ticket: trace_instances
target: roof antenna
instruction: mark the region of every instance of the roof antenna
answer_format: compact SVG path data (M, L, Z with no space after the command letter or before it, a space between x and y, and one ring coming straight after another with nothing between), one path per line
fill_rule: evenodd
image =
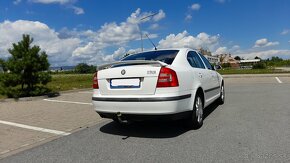
M155 50L157 50L157 48L153 42L152 41L146 33L145 35L154 47Z
M143 35L141 27L141 21L145 20L146 19L154 16L158 14L159 13L155 13L151 14L140 19L138 23L137 22L138 29L140 33L141 39L141 50L143 53L143 40L142 35Z

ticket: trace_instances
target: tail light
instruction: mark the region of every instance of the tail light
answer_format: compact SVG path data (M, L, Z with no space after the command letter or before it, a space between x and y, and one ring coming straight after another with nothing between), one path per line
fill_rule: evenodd
M96 72L93 77L93 89L99 89L98 80L97 76L97 72Z
M163 67L162 67L160 71L157 83L157 87L178 87L179 85L179 84L176 72L173 70L169 68Z

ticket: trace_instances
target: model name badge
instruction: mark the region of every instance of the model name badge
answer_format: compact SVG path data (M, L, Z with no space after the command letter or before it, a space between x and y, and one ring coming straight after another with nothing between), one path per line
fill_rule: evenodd
M148 72L147 70L147 74L156 74L156 71L149 70Z

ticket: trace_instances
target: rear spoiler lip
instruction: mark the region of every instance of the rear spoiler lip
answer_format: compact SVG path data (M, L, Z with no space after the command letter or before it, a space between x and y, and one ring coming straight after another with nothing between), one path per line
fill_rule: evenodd
M120 61L114 62L107 64L105 64L98 66L96 70L98 71L111 68L113 66L125 64L132 65L140 65L145 64L143 65L155 64L161 67L169 65L165 63L160 61L151 61L147 60L149 61L143 60L129 60L127 61Z

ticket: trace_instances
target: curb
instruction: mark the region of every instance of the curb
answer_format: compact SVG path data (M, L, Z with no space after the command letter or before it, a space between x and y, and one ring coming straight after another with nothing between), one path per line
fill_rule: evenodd
M16 99L12 98L0 99L0 103L3 102L11 102L26 101L30 101L39 100L47 98L51 98L52 96L47 95L43 95L43 96L25 97L24 97ZM75 93L73 92L85 91L92 90L92 88L86 88L84 89L77 89L64 91L60 91L58 95L57 96L61 95L62 94Z

